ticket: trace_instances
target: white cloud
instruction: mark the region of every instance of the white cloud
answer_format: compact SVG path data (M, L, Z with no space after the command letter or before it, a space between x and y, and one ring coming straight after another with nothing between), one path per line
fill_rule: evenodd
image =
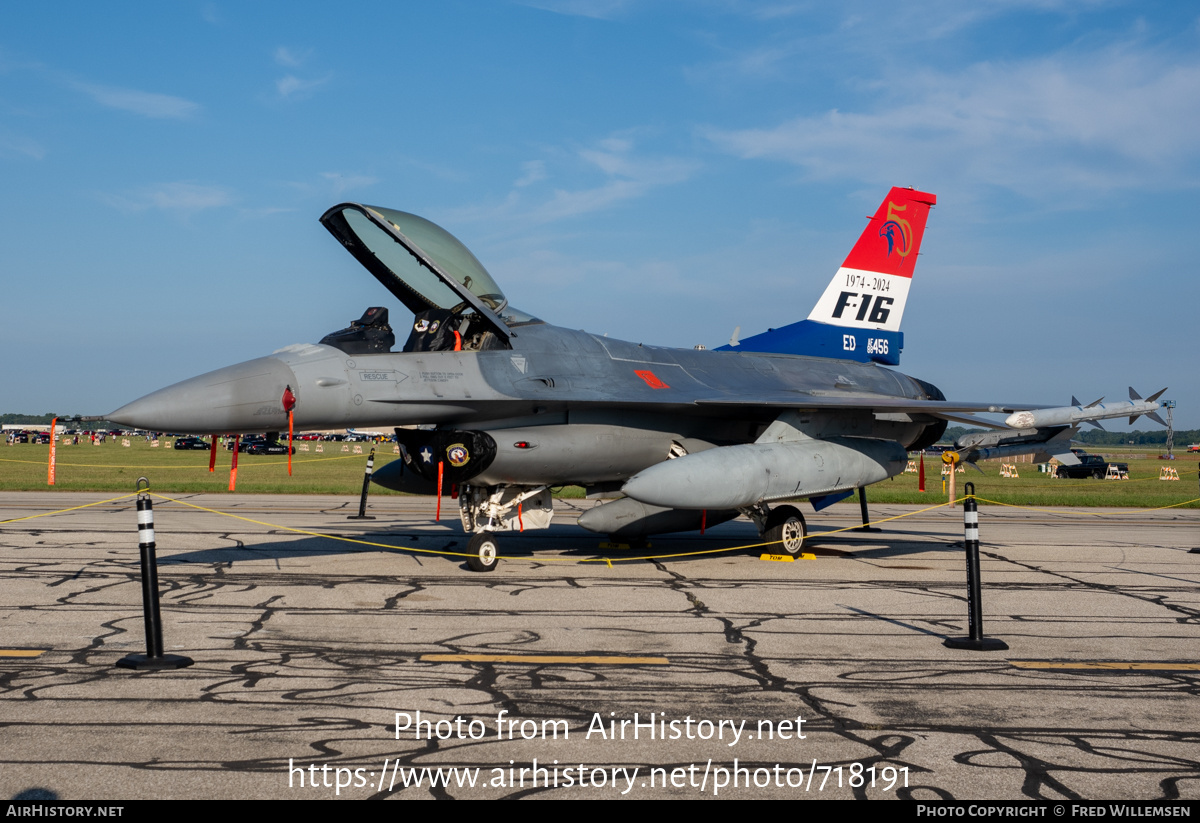
M547 175L544 161L540 160L535 160L522 163L523 175L513 183L514 187L522 187L527 186L545 179Z
M200 112L201 106L195 102L175 96L104 85L74 82L73 87L91 97L95 102L107 107L130 112L154 119L188 119Z
M574 189L558 188L546 199L538 203L529 203L528 192L522 192L529 184L550 178L544 161L528 161L522 164L524 175L514 183L514 187L500 204L451 211L452 219L491 221L513 219L523 223L544 223L605 209L619 202L643 196L655 188L682 182L692 176L698 167L698 163L680 158L640 156L636 154L634 141L626 137L614 136L597 141L592 147L579 149L559 162L573 167L566 171L576 176L594 176L598 171L604 180L599 185Z
M443 164L430 162L410 157L401 157L397 163L403 167L413 168L442 180L456 182L463 182L470 179L470 174L462 168Z
M283 46L278 46L274 53L274 60L280 65L295 68L301 66L312 54L311 50L302 52L298 52Z
M976 0L967 4L957 0L926 0L922 3L902 4L869 0L846 4L817 3L810 0L786 0L772 3L750 0L750 2L733 2L733 8L754 20L775 24L788 18L803 16L812 21L832 20L839 37L843 39L849 34L859 38L868 32L875 43L879 35L893 42L909 44L915 41L942 39L961 30L994 18L1020 13L1038 13L1071 16L1091 9L1120 4L1121 0Z
M316 78L305 78L290 72L276 81L276 91L281 99L304 99L314 91L327 83L332 75ZM301 50L280 45L273 51L273 59L279 65L291 69L299 69L311 59L313 53L311 49Z
M619 201L635 198L646 191L646 186L632 180L615 180L595 188L574 191L556 190L550 200L531 210L528 214L529 219L535 222L546 222L601 210Z
M327 83L330 76L308 80L299 78L293 75L289 74L276 81L276 85L279 96L286 99L292 98L301 99L308 96L311 92Z
M234 200L233 194L228 188L219 186L209 186L188 182L173 182L153 186L143 187L123 195L102 195L101 198L110 205L123 211L138 211L154 208L177 213L190 214L207 209L227 206L232 204Z
M630 0L525 0L524 5L564 15L587 17L597 19L610 19L618 15L628 7Z
M22 156L38 160L43 159L46 153L45 148L31 138L5 131L0 131L0 157Z
M323 203L330 198L341 198L345 193L373 186L381 182L378 177L364 174L330 171L319 173L315 179L287 182L288 186L305 198L319 198Z
M842 176L866 180L891 179L899 172L918 180L958 178L1017 189L1050 185L1079 189L1117 188L1150 182L1160 185L1196 184L1200 147L1193 136L1200 131L1200 61L1168 61L1132 50L1115 49L1085 57L1060 57L1011 63L981 63L957 74L908 73L896 81L878 81L879 92L888 101L869 111L803 115L773 127L737 130L707 129L706 136L723 149L745 158L770 158L798 165L812 178Z
M260 207L251 209L240 209L238 212L249 217L258 218L268 217L276 214L285 213L293 213L299 211L296 207Z
M601 186L577 190L555 190L551 200L532 210L529 216L538 221L548 221L601 210L621 201L641 197L654 188L681 182L689 178L697 168L696 162L675 158L653 158L637 157L632 154L632 144L624 141L601 141L608 150L594 149L583 149L578 152L578 157L603 172L609 179Z
M345 174L338 172L322 172L321 177L331 182L333 194L340 197L346 191L368 187L378 183L379 179L371 176L355 174Z

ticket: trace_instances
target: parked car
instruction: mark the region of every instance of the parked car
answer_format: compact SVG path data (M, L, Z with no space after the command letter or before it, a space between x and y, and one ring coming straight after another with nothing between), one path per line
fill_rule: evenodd
M244 450L246 454L256 455L269 454L281 454L285 455L289 453L288 446L284 443L277 441L268 442L264 439L260 440L254 440L247 444ZM295 447L291 447L291 454L295 453Z
M227 441L226 448L231 451L233 450L235 441L237 444L237 451L241 453L246 453L252 444L265 442L265 436L261 434L244 434L236 438L231 438Z
M1056 474L1057 478L1070 478L1077 479L1091 477L1097 479L1102 479L1108 474L1109 466L1114 466L1122 474L1128 474L1128 464L1106 461L1102 456L1083 453L1073 449L1080 460L1080 464L1073 466L1061 465L1057 467Z
M190 436L177 438L174 443L174 449L179 450L210 450L210 443L198 437Z

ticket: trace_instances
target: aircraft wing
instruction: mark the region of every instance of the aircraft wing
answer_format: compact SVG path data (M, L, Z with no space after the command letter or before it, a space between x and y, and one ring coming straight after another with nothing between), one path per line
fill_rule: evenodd
M1036 459L1043 461L1053 457L1067 465L1077 465L1080 459L1071 451L1071 440L1078 432L1079 426L1058 425L1037 428L1015 429L963 435L956 443L956 448L962 455L965 462L973 465L984 459L1007 458L1025 454L1039 455Z
M959 415L940 412L936 416L950 422L957 423L968 426L1007 431L1012 428L1005 424L976 417L970 414L965 414Z
M728 406L733 408L826 409L852 409L899 413L920 413L938 415L958 413L1000 413L1015 410L1025 410L1044 407L1025 404L1013 404L924 400L877 395L796 393L781 393L764 396L696 399L694 404L704 406Z
M1007 429L1008 427L986 421L958 417L956 413L1010 413L1014 411L1046 408L1038 405L924 400L878 395L855 395L783 394L755 397L717 395L689 400L669 397L646 396L634 398L611 396L598 392L590 396L563 398L556 403L549 400L549 405L589 407L619 406L685 409L691 407L737 410L866 410L884 413L903 413L926 414L981 427ZM515 413L524 408L526 401L515 399L505 401L492 399L458 399L451 402L439 402L440 407L466 410L499 409L510 405ZM427 398L373 398L376 403L398 406L421 406L430 404Z

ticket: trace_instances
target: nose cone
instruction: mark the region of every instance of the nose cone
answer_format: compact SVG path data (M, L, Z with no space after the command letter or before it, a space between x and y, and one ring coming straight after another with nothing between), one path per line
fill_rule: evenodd
M294 393L298 386L295 374L284 362L274 357L263 357L201 375L154 392L124 406L107 416L111 421L135 428L193 433L234 433L258 431L279 431L287 427L287 413L283 406L284 391L290 385Z

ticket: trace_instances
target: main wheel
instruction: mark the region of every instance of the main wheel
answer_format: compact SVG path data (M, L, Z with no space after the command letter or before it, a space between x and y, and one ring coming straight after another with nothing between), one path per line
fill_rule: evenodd
M469 555L466 562L471 571L484 572L492 571L497 567L499 558L497 541L492 533L480 533L472 536L468 544L467 550Z
M803 547L807 533L805 520L799 510L792 506L783 506L770 510L764 534L764 540L768 542L777 543L786 554L793 556L799 555Z

